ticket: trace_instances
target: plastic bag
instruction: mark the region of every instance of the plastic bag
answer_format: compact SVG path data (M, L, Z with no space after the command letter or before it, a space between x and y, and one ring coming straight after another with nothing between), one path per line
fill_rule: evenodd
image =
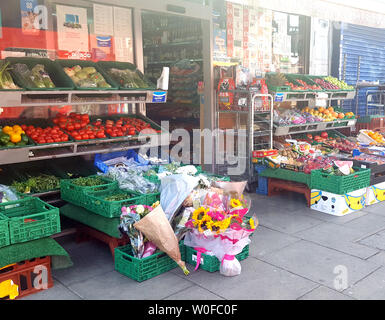
M105 176L106 176L118 182L121 189L139 192L145 194L154 193L158 193L158 185L153 183L146 179L142 176L142 172L139 166L134 166L130 167L124 166L119 167L111 167Z
M241 272L242 268L240 263L235 256L230 255L226 255L222 261L220 265L220 272L222 275L230 277L239 275Z
M169 221L172 221L174 215L180 207L186 198L190 195L193 190L198 184L199 178L187 175L188 174L180 174L178 175L170 175L163 178L162 177L160 189L161 194L160 199L160 203Z
M8 187L4 185L0 185L0 203L15 201L19 199L19 197Z

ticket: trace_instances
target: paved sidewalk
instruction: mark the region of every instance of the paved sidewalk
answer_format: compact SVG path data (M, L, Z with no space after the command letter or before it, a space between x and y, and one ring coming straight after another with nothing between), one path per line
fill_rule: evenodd
M228 278L216 273L210 273L203 270L193 271L193 267L189 265L190 275L186 277L179 268L149 280L139 283L124 276L115 271L112 257L107 245L97 241L75 244L73 235L57 240L69 253L74 263L72 268L53 271L55 287L24 298L29 300L44 299L136 299L140 300L155 299L175 300L180 299L194 300L247 299L255 300L262 299L385 299L385 203L371 206L362 211L342 217L336 217L308 209L304 197L296 194L268 197L251 194L253 201L252 211L257 215L260 224L252 238L249 258L241 262L242 272L240 276ZM345 282L348 289L339 290Z

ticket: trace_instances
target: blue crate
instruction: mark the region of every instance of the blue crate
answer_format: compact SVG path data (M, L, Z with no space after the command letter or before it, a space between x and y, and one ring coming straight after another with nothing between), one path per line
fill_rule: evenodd
M258 188L256 189L256 193L262 195L268 195L268 178L264 177L261 177L260 174L262 172L266 169L266 167L261 165L257 165L256 164L255 169L258 174Z
M133 150L126 150L128 151L115 152L103 154L97 154L95 155L94 164L98 169L104 173L108 173L108 166L103 162L105 161L120 157L125 157L129 159L133 158L136 163L137 161L138 165L148 165L149 163L148 161L144 159Z

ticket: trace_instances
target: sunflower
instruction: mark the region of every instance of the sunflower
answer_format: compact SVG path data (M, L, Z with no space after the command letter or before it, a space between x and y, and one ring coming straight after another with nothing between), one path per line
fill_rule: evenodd
M200 223L205 216L206 216L209 211L209 209L206 209L202 207L200 207L193 212L192 219L195 226L198 224L200 225Z
M255 223L253 218L250 218L249 223L250 223L251 229L256 229Z
M236 199L231 199L230 204L232 208L236 208L242 206L242 204L240 200Z

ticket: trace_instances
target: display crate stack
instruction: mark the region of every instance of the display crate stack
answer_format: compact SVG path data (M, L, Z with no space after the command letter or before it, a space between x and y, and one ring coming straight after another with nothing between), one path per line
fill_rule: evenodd
M52 206L36 197L25 197L19 200L1 203L0 206L0 250L6 247L33 241L37 239L47 238L61 231L59 209ZM0 266L0 289L9 286L10 291L1 291L2 296L0 298L7 298L11 299L24 297L25 296L53 286L50 262L51 264L50 256L46 257L37 257L29 261L14 261L12 265ZM34 267L42 265L47 269L46 286L35 287L32 281L32 275ZM23 275L27 282L20 280Z

